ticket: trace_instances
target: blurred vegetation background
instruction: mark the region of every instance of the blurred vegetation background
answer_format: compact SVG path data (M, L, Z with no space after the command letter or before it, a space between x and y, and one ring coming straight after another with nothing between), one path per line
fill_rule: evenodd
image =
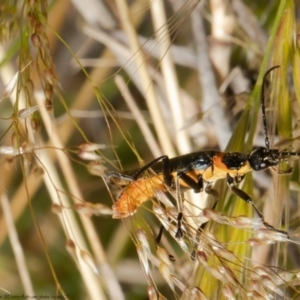
M0 240L1 245L0 296L20 298L24 295L78 299L299 299L299 175L297 162L291 163L295 170L291 176L279 176L277 171L247 175L241 188L252 196L268 222L277 228L288 231L291 238L276 242L277 236L258 239L254 224L245 229L222 224L220 215L207 224L196 262L190 259L203 206L212 207L212 201L203 193L185 195L189 214L184 224L191 227L182 243L172 237L172 227L163 237L161 248L155 246L154 240L160 225L149 201L134 215L122 220L112 219L111 208L119 191L102 180L105 172L135 169L163 154L173 157L191 152L210 149L249 152L256 146L264 146L265 139L260 110L260 94L262 78L268 68L280 64L280 68L271 74L266 92L268 129L273 147L298 150L300 89L299 38L299 1L250 1L234 0L180 1L71 0L55 1L36 0L16 1L3 0L0 4L0 87L2 92L0 115L0 193L1 199ZM220 181L215 187L221 197L214 210L227 216L254 215L251 206L227 193L225 183ZM171 263L167 257L169 253L177 260ZM291 164L284 164L279 168L286 171ZM195 226L187 223L191 215ZM152 204L161 205L153 199Z

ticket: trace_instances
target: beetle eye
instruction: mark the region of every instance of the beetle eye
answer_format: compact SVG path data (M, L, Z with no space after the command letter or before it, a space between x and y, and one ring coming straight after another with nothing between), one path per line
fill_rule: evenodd
M261 162L260 165L259 165L261 169L267 168L267 163L265 162Z

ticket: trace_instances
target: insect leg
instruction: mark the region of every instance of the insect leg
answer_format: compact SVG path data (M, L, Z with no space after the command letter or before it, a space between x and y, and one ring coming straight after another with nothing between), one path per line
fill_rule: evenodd
M165 155L163 156L161 156L155 159L151 162L144 166L136 173L135 173L133 177L136 181L140 175L141 176L144 172L150 168L156 163L161 160L162 162L162 172L164 184L168 185L166 186L171 186L172 184L173 179L171 174L170 161L169 157ZM156 243L159 244L161 240L164 229L163 225L161 225L160 228L159 232L156 238L155 239Z
M205 191L206 193L212 197L214 197L212 198L216 201L215 202L213 205L212 209L214 209L219 199L219 195L218 191L214 189L211 187L211 183L210 183L206 186Z
M106 175L106 179L109 183L113 178L120 180L128 181L129 182L134 180L134 178L132 176L116 172L110 172Z
M164 226L162 225L161 224L159 232L156 238L155 239L156 244L158 245L160 243L164 229Z
M198 228L196 233L194 245L193 250L190 256L191 260L193 260L194 261L196 257L196 252L199 246L200 238L200 236L201 234L208 222L203 222ZM217 191L211 187L211 183L208 183L208 184L205 189L205 192L209 195L213 197L215 202L214 203L212 207L213 211L214 210L217 204L219 199L219 195L218 191Z
M203 187L204 183L202 176L199 176L198 181L196 181L185 173L183 172L178 172L177 177L178 180L181 180L189 186L189 187L193 189L195 193L199 193L199 192L203 191ZM175 235L175 237L179 239L183 237L183 234L181 226L183 217L182 207L182 203L180 203L179 207L179 211L177 219L177 231Z
M242 190L236 187L235 184L234 178L227 174L227 183L232 192L246 202L251 204L253 208L262 221L265 227L271 230L287 235L288 238L288 233L285 231L280 230L275 228L266 222L263 215L258 209L255 205L250 196Z
M147 170L151 168L154 164L161 160L162 162L162 171L164 182L167 186L171 186L172 182L172 179L170 165L170 160L168 156L166 154L155 159L141 168L133 175L133 179L136 180Z
M200 193L203 189L203 180L200 176L197 182L192 178L185 173L183 172L178 172L177 177L178 181L180 179L193 189L195 193ZM164 182L167 186L171 186L173 178L172 178L170 170L170 164L168 156L160 157L161 160L162 158L162 172L164 180ZM180 203L179 206L179 211L177 219L177 231L175 235L175 237L179 239L183 237L183 233L181 227L183 217L182 208L182 203ZM163 226L161 226L159 233L156 239L157 244L158 243L160 242L163 230Z
M199 181L196 181L185 173L183 172L178 172L177 177L183 181L185 183L192 189L194 190L194 193L200 193L202 190L203 192L203 187L204 183L201 174L200 176L198 180Z

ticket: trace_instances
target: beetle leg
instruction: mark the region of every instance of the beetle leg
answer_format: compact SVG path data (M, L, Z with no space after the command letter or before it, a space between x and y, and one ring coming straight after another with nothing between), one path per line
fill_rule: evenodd
M233 178L234 182L237 184L238 184L243 181L244 177L245 179L245 174L243 175L239 175Z
M190 255L191 260L193 260L194 261L196 257L196 252L199 246L200 238L200 236L206 225L207 225L208 221L203 223L198 227L195 237L195 240L193 250ZM208 183L205 189L205 192L209 195L213 197L215 202L214 203L212 207L213 211L214 210L217 204L219 199L219 195L218 191L217 191L211 187L211 183Z
M160 160L162 161L162 172L164 184L170 187L172 185L173 179L172 175L171 174L170 160L168 156L164 155L164 156L159 157L154 160L148 164L142 167L134 176L135 180L136 179L144 172ZM159 244L161 240L164 229L163 225L161 225L160 228L159 232L156 238L155 239L156 244Z
M228 173L227 176L227 183L232 192L246 202L251 204L253 208L262 221L265 227L271 230L287 235L288 238L288 233L285 231L280 230L275 228L271 225L266 222L263 215L258 209L252 200L252 198L246 193L242 190L236 187L235 184L234 178L232 178Z
M216 201L215 202L213 205L212 209L214 209L219 199L219 195L218 191L214 189L211 187L211 183L208 183L205 189L205 192L212 197L214 197L212 198Z
M112 182L110 181L114 179L112 178L115 178L119 180L124 180L129 182L134 181L134 178L132 176L123 174L122 173L114 172L109 172L105 177L107 182Z
M162 169L163 179L165 184L170 187L171 186L173 182L173 178L171 174L171 171L170 160L168 156L164 156L163 158L162 156Z
M146 171L151 168L154 164L161 160L162 162L162 172L164 180L164 183L169 186L170 186L172 182L172 178L170 170L170 160L168 156L166 154L155 159L149 163L140 168L133 176L133 179L136 180Z
M123 188L128 184L133 181L134 181L133 177L129 175L121 174L123 173L113 172L108 172L110 173L105 174L105 178L106 182L117 186L121 188Z
M161 225L159 231L159 233L158 233L156 238L155 239L156 244L158 245L160 243L164 229L164 227L165 226Z
M183 172L178 172L177 175L177 179L180 180L181 180L187 185L194 190L195 193L198 193L203 191L203 187L204 183L202 176L199 176L198 180L196 181L185 173ZM175 237L179 239L183 237L183 234L181 226L183 217L182 206L183 206L182 203L179 203L178 208L179 206L179 211L177 219L177 231L175 235Z
M194 190L194 193L198 193L202 191L203 191L203 181L202 177L203 176L199 177L198 181L196 181L185 173L183 172L178 172L177 177L183 181L185 183L192 189Z
M182 225L183 213L181 212L178 213L177 222L177 231L175 235L175 236L177 239L181 239L183 236Z

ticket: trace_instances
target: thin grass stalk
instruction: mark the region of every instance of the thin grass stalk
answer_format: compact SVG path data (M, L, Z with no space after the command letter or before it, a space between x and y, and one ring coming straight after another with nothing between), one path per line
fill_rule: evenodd
M276 126L280 140L294 137L293 136L292 125L291 100L289 92L288 81L288 68L291 63L291 56L293 48L293 36L296 28L295 21L295 16L294 1L287 1L278 31L276 38L272 61L274 65L280 65L280 70L274 74L274 84L272 85L271 96L271 104L274 109L272 116L278 122L272 122L272 131L274 132ZM276 211L273 210L273 216L276 221L275 226L281 226L282 211L285 211L285 223L283 227L287 231L290 219L288 206L289 208L290 190L290 176L274 176L275 195L274 196L276 200ZM282 261L279 260L279 248L277 248L277 256L274 257L275 264L286 267L287 263L287 245L285 245L285 254ZM290 167L282 164L279 169L285 170ZM270 206L272 206L272 201L270 201Z
M152 133L151 132L149 127L140 111L137 106L124 81L121 77L117 75L115 78L116 83L126 102L129 107L130 111L132 112L133 116L137 123L142 133L145 138L145 140L151 151L154 157L158 157L161 156L161 151Z
M163 120L161 112L158 104L158 100L154 88L153 83L147 71L144 58L141 52L136 59L136 63L139 67L138 68L142 81L144 94L146 98L147 104L149 108L150 113L153 119L153 122L157 132L159 140L165 152L172 156L176 155L175 154L174 150L168 135L167 130ZM128 9L126 2L122 0L118 0L117 3L119 12L124 29L128 36L131 46L133 53L138 53L140 50L140 46L134 28L130 22L130 17Z
M180 154L185 154L192 151L190 141L185 130L181 130L185 124L183 112L183 103L179 91L179 83L176 76L172 53L170 52L171 42L169 35L168 28L166 27L167 21L164 10L164 6L162 1L155 1L151 3L151 12L154 30L156 33L156 39L158 43L160 52L160 56L159 60L161 61L160 65L164 81L164 90L166 90L167 100L171 111L172 119L171 117L172 123L171 127L174 131L176 146Z
M197 59L197 66L199 79L202 89L202 110L205 112L209 111L210 117L210 121L214 129L221 150L225 149L226 144L227 144L230 137L230 129L227 121L224 116L224 112L220 106L220 97L216 86L216 82L208 54L208 47L204 33L204 27L202 17L200 13L200 6L195 9L191 16L192 20L194 37L196 46ZM214 110L213 111L213 117L212 115L210 109Z
M23 287L26 294L31 295L35 295L34 291L33 286L27 264L26 265L25 255L20 242L11 211L8 198L1 190L1 205L3 212L5 220L5 224L8 229L8 234L13 251L15 256L18 269Z
M63 227L67 229L67 236L72 239L81 250L88 251L88 249L80 230L73 212L67 210L63 212L62 223ZM55 187L52 198L54 202L63 207L70 207L70 202L66 197L60 196L57 200L57 190L63 190L63 186L59 182L59 177L53 166L51 169L51 164L49 159L47 159L41 163L43 164L48 172L45 178L48 187L51 191L53 185ZM90 219L80 214L80 218L84 227L97 261L101 265L106 260L103 249ZM58 150L56 154L67 182L69 188L72 192L74 199L84 199L78 187L78 184L70 164L64 153ZM87 266L79 259L78 263L89 292L90 292L92 297L100 297L100 299L105 299L104 293L101 290L98 281L98 275L94 273L92 269ZM58 137L57 130L51 121L48 113L43 107L43 101L37 97L37 101L40 105L42 117L53 145L57 149L63 149L63 146ZM55 177L57 180L53 181Z
M81 269L84 270L82 274L83 274L83 278L87 278L86 274L90 273L89 278L86 282L88 289L91 293L91 296L99 299L104 299L104 295L99 288L99 283L92 279L97 277L95 275L88 266L81 262L78 263L81 264ZM23 107L25 103L24 98L22 94L12 95L12 100L17 102L15 106L16 111L22 107ZM73 222L71 222L73 226L69 231L69 235L75 234L76 230L76 226L77 222L73 217ZM32 133L29 135L33 144L34 144L33 136L31 128L28 123L26 124L27 132ZM59 177L54 175L55 172L50 172L50 166L47 170L47 175L51 176L52 180L55 178ZM68 219L67 224L64 219L62 223L65 229L66 224L70 225L69 221L72 219ZM76 236L77 242L83 241L82 237L80 240L80 235L77 234L77 238ZM22 121L18 122L18 130L20 130ZM55 191L55 195L52 199L57 199L57 191ZM53 181L50 181L50 186L53 187ZM40 107L43 107L44 103L40 103ZM55 273L53 273L54 278L55 277ZM60 148L63 148L62 144ZM29 196L27 189L27 195ZM77 232L81 232L78 229ZM23 170L25 171L24 165ZM57 281L57 278L54 279ZM21 105L20 107L20 103L22 103ZM55 182L58 183L59 181ZM55 185L58 186L59 184Z

